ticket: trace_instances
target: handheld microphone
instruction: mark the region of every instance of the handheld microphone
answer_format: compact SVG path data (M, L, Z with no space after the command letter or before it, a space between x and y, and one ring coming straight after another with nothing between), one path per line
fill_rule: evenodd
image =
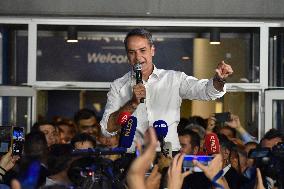
M134 137L137 126L137 118L133 116L130 116L130 117L125 124L122 125L121 132L120 136L119 147L128 148L130 148L132 144Z
M139 61L134 65L134 69L136 77L136 84L143 83L142 80L142 66ZM140 98L140 103L144 103L144 98L142 98L141 100Z
M216 134L214 133L210 133L205 135L204 143L205 149L207 155L217 154L220 153L220 145L219 140Z
M168 126L166 122L162 120L158 120L153 123L153 126L156 132L157 137L160 143L161 148L161 152L166 156L167 156L167 153L164 147L165 145L164 138L166 137L168 130Z
M131 116L131 113L129 112L124 112L120 113L117 120L117 124L121 126L122 126L128 121Z

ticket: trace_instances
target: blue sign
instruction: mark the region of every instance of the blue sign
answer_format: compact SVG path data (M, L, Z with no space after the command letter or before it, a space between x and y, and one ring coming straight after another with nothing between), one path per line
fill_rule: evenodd
M52 81L101 82L111 82L127 73L131 68L128 62L123 42L119 37L104 37L80 39L78 43L67 43L62 36L38 36L37 51L37 62L36 81ZM192 50L193 38L163 38L163 40L155 41L156 50L153 62L158 68L182 71L189 75L192 75L193 66L192 61ZM17 44L22 50L17 52L17 59L26 62L27 37L18 36L17 40ZM184 59L181 57L190 57Z

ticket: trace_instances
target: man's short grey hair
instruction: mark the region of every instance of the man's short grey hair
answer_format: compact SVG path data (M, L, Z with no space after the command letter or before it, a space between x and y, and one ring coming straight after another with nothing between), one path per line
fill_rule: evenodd
M147 30L143 28L136 28L128 32L124 40L125 49L127 50L128 41L127 41L129 37L134 36L139 36L144 38L147 39L151 47L154 43L153 38L152 39L152 34Z
M200 125L191 123L192 124L190 124L184 127L186 128L183 129L188 130L197 130L198 131L198 135L199 135L201 139L203 139L205 135L205 131L206 132L204 128L201 126Z

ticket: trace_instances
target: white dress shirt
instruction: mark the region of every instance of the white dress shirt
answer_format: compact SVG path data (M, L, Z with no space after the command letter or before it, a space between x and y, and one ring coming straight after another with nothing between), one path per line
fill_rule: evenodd
M213 80L204 79L199 80L191 76L187 76L184 72L169 70L158 69L154 66L153 72L149 77L148 81L142 81L146 89L146 97L144 103L140 103L132 115L137 117L138 122L135 137L138 137L137 129L141 133L145 132L149 126L152 126L155 121L160 120L166 121L168 128L168 133L164 140L172 143L172 149L177 152L180 148L177 131L177 126L180 120L180 107L183 99L188 99L192 100L196 99L201 100L214 100L221 97L225 94L225 86L222 92L216 90L213 85ZM135 76L132 70L122 77L114 81L111 85L110 90L107 95L108 98L101 124L103 135L110 136L115 134L107 131L107 124L110 114L118 110L128 102L132 97L133 86L136 84ZM134 143L132 143L131 149L134 150Z

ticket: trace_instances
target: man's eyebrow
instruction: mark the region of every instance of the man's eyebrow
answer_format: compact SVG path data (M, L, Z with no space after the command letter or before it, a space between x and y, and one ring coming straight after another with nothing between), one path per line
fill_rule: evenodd
M141 47L143 48L135 49L129 49L127 50L128 52L131 51L143 50L147 48L145 47Z

